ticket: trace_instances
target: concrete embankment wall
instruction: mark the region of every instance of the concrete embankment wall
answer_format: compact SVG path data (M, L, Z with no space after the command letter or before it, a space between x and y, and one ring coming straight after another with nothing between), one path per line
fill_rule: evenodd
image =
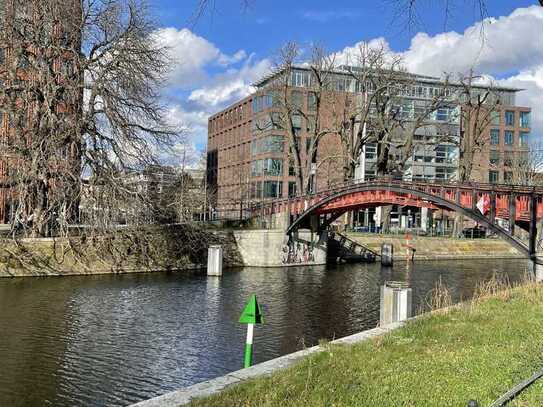
M260 267L276 267L296 265L313 265L326 264L326 246L327 234L318 235L309 231L300 231L294 234L293 238L289 241L283 230L258 230L236 231L233 234L235 238L236 244L243 262L245 266Z
M84 240L80 238L64 239L27 239L16 242L9 239L0 239L0 277L53 276L131 273L138 272L195 270L205 268L207 261L207 247L212 244L221 244L224 249L224 268L245 266L264 267L278 267L292 265L314 265L326 263L326 234L320 236L307 231L298 231L289 242L282 229L268 230L205 230L183 225L166 226L134 230L120 230L109 236Z
M118 230L108 236L88 237L76 237L69 239L24 239L16 242L9 239L0 239L0 277L49 276L107 274L177 270L188 270L202 268L207 262L207 247L212 244L221 244L224 249L224 263L226 267L244 266L243 260L240 254L232 231L212 231L186 225L172 225L170 226Z
M279 267L293 265L306 265L324 264L326 260L326 235L319 236L308 231L301 231L289 241L283 230L204 230L181 225L162 228L145 229L132 235L125 231L103 238L106 242L53 239L29 239L16 244L8 239L0 240L0 277L77 275L200 269L205 267L207 259L207 247L211 244L221 244L224 248L224 267L250 266L257 267ZM498 239L457 239L422 237L412 237L410 244L416 249L415 260L436 259L512 258L525 257L506 242ZM349 234L351 238L378 252L383 241L394 244L395 259L405 259L405 236L357 234Z
M500 239L457 239L433 237L422 237L412 236L409 244L416 249L415 256L415 260L454 259L473 259L496 258L523 258L526 257L505 241ZM406 259L406 240L404 235L377 235L352 233L347 235L352 239L379 253L381 244L385 242L392 243L394 247L394 259Z

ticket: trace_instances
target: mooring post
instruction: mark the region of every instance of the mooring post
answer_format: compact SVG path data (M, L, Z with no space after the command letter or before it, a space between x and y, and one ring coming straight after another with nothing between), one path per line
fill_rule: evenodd
M383 243L381 246L381 265L386 266L392 266L393 264L393 245L390 243Z
M380 305L380 325L384 326L392 323L404 321L412 316L412 289L408 287L407 283L390 281L381 286Z
M223 250L222 246L218 245L211 245L208 249L208 253L207 274L209 276L215 276L219 277L222 276L223 264Z

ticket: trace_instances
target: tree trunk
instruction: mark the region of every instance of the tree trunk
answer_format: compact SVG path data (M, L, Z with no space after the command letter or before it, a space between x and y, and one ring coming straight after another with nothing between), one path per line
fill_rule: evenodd
M392 205L388 205L386 206L382 206L381 213L381 220L382 226L381 231L384 233L388 233L390 232L391 220L391 214L393 207Z

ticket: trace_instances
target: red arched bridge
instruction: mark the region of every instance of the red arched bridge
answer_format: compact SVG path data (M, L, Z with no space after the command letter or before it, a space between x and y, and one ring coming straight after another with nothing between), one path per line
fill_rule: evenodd
M443 209L459 213L484 226L507 241L523 253L535 260L537 248L537 221L543 217L543 188L536 187L490 184L460 184L450 183L446 184L382 180L357 183L349 183L308 196L302 196L285 200L274 200L260 210L265 214L290 213L290 223L287 230L288 235L299 228L324 229L332 222L347 211L385 205L397 205L436 209ZM515 225L529 232L528 245L514 234ZM496 218L508 220L509 225L507 229L498 225Z

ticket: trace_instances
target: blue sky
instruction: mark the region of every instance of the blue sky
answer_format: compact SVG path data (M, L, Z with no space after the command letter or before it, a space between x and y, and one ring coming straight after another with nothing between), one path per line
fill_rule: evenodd
M275 53L286 41L296 41L303 47L315 43L321 44L330 52L341 54L362 41L379 41L386 44L390 51L402 55L409 70L419 73L438 75L444 72L459 73L473 67L482 74L487 74L504 85L519 86L528 90L520 95L518 103L534 107L534 132L542 133L543 124L536 105L543 105L543 46L539 38L543 20L543 8L536 6L536 0L488 0L488 14L491 18L485 26L485 43L481 44L479 9L471 6L471 0L450 1L465 7L453 9L450 17L446 20L439 1L420 1L419 24L409 30L397 16L389 0L377 1L368 0L350 1L299 0L295 2L280 0L252 0L251 6L244 11L240 6L240 0L216 0L216 7L194 23L193 18L197 0L148 0L161 28L160 33L165 43L171 47L177 64L168 87L165 91L165 99L175 118L190 127L190 139L197 150L205 147L207 117L251 92L250 83L269 71Z

